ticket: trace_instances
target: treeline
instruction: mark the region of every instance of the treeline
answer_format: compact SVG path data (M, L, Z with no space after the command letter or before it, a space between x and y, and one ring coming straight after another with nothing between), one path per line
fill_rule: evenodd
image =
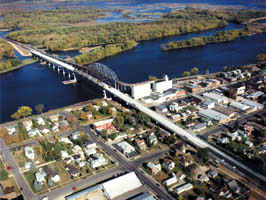
M209 44L215 43L228 42L234 40L238 38L247 36L250 33L245 29L237 29L239 30L220 31L216 32L216 34L212 36L208 36L196 37L186 40L169 42L168 44L163 46L162 49L163 51L178 49L195 47L202 46Z
M11 59L9 59L0 61L0 73L7 70L17 66L22 63L20 62L22 61L17 60L19 59L13 58Z
M169 13L164 16L165 18L178 19L191 19L204 18L209 17L210 19L214 17L223 20L235 23L243 23L251 19L256 18L265 17L266 15L266 11L258 10L245 10L225 9L214 10L208 9L199 9L188 7L187 8L180 10L173 11Z
M41 29L28 30L12 32L8 36L8 38L24 43L28 43L40 47L44 47L51 51L55 51L67 49L79 49L85 47L97 46L103 44L118 43L122 43L129 40L140 41L156 39L176 35L207 30L225 26L226 23L216 18L210 19L208 16L208 19L188 20L184 19L162 20L154 22L140 23L113 23L97 25L93 25L84 27L65 27Z
M0 23L0 28L11 29L18 28L22 30L28 30L44 28L58 27L67 26L73 25L81 23L88 23L93 21L99 18L106 16L106 10L99 8L95 8L91 7L84 9L68 8L60 8L53 10L37 10L31 11L14 9L2 13L4 18Z
M137 46L138 43L134 41L127 41L127 42L120 44L114 44L106 45L105 47L99 46L99 47L94 49L89 52L88 53L77 56L74 58L74 62L80 65L82 65L89 64L104 58L129 50Z
M15 56L13 51L13 47L4 40L0 38L0 61L4 58L8 58L13 57Z

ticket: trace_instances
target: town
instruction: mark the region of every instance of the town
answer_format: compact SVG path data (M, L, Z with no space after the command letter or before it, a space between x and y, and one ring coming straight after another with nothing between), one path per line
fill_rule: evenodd
M0 125L1 158L0 189L0 198L11 199L22 194L27 199L65 199L69 200L86 199L127 199L131 200L174 199L194 199L198 200L211 199L265 199L265 183L240 169L235 165L205 148L200 148L159 124L149 116L130 105L128 105L105 93L104 98L87 101L43 113L43 105L35 107L39 115L32 115L32 108L22 105L13 116L17 120ZM193 135L198 137L262 175L266 175L265 111L264 107L265 99L265 63L234 67L228 67L222 72L201 75L196 73L193 75L170 80L167 76L136 84L132 89L131 97Z

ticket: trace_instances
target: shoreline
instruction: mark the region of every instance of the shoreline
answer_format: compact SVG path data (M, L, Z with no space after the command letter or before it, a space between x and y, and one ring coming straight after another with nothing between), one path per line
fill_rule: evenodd
M22 63L17 66L13 67L10 68L2 71L0 71L0 75L8 73L21 68L26 66L27 65L32 64L38 62L37 60L34 60L30 58L29 59L23 60Z

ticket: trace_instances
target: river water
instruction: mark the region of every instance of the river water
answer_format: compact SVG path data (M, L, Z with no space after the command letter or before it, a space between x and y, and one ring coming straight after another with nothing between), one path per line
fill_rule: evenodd
M100 61L114 70L122 81L129 82L133 82L146 80L149 75L160 76L167 74L171 77L179 76L184 71L189 70L193 67L198 67L202 73L208 68L211 72L219 71L225 66L240 65L255 62L256 55L261 52L266 52L266 34L255 35L228 43L214 44L203 47L175 51L163 52L160 49L161 45L170 41L186 39L193 37L214 34L217 29L205 32L171 37L157 40L142 42L135 49ZM0 75L0 123L11 120L10 115L16 111L19 106L26 105L33 107L38 104L45 104L45 110L53 109L94 98L101 96L101 92L96 92L94 88L86 83L78 83L74 85L63 85L59 76L52 70L37 63L35 63L4 75ZM225 30L241 28L239 25L229 24L227 27L219 30ZM76 55L78 52L71 52L70 56ZM232 2L239 3L245 1L229 1ZM126 1L134 4L137 1ZM0 33L2 37L7 33ZM69 55L64 52L63 56ZM20 56L19 59L26 59ZM218 1L221 2L230 2L228 1Z

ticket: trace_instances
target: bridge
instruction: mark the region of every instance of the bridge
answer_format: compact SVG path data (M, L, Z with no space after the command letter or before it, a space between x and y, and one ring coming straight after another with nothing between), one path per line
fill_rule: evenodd
M81 76L87 79L100 87L104 90L109 92L109 93L125 102L125 103L146 114L159 124L164 127L168 130L177 135L186 141L199 148L208 148L211 152L217 156L221 157L231 163L246 174L248 174L260 180L265 184L266 182L266 177L254 171L240 162L223 152L218 149L195 135L179 127L167 118L152 110L148 108L138 101L132 98L127 94L124 93L115 87L120 83L117 79L117 75L112 78L108 76L102 74L101 76L106 77L102 79L98 79L100 71L97 71L96 75L91 72L95 72L95 69L89 70L91 69L85 69L77 65L69 63L55 57L39 51L35 50L31 50L32 55L39 58L41 60L46 61L48 65L53 65L62 68L64 68ZM121 86L124 87L124 85Z

